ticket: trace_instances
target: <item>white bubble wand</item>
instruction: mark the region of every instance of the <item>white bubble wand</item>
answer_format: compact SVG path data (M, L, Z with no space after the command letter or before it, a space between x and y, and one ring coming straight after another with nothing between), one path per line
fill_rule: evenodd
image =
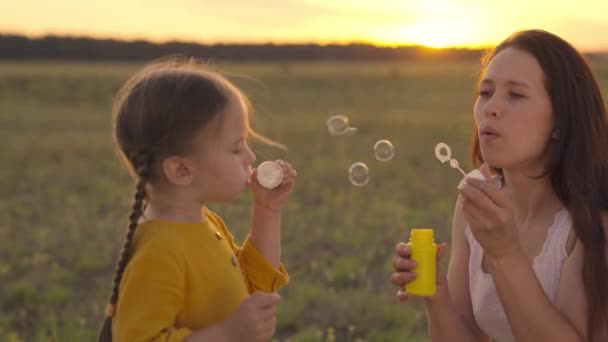
M463 176L467 177L467 176L475 178L486 181L486 178L480 170L476 169L468 174L461 169L457 160L452 158L452 153L450 148L447 144L443 143L438 143L435 148L435 156L441 163L445 163L449 161L449 165L453 168L461 172ZM443 154L442 151L446 151Z
M462 170L459 166L459 164L457 160L452 158L452 153L450 148L447 144L443 143L440 143L436 145L435 150L435 155L437 158L441 163L445 163L449 161L449 165L453 168L458 170L459 171L465 176L467 176L467 173ZM442 151L446 151L443 154Z

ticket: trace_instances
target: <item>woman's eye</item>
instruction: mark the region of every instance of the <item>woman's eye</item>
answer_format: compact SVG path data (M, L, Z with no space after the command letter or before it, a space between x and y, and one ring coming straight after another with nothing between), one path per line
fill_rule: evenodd
M479 95L481 97L489 97L490 95L490 91L486 90L480 90Z

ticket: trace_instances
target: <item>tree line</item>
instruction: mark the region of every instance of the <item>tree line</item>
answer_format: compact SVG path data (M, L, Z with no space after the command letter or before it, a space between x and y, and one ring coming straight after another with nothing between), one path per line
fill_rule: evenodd
M263 61L300 60L304 61L325 60L404 60L420 58L455 59L478 59L482 51L470 49L432 49L420 46L383 47L369 44L331 44L325 45L313 44L203 44L173 41L164 43L155 43L143 40L129 41L110 39L96 39L87 37L47 36L36 38L10 34L0 34L0 59L25 60L96 60L125 61L148 60L170 55L182 55L208 59L236 61Z

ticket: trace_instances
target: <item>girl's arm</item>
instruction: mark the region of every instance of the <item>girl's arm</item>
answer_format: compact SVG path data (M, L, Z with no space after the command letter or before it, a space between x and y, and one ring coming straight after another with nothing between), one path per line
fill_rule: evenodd
M252 224L249 236L251 242L266 259L270 264L276 268L279 266L281 258L281 227L282 215L281 211L272 210L254 203L252 210Z
M297 173L289 164L280 160L276 162L282 167L283 175L282 183L277 187L273 189L267 189L261 186L257 179L257 170L254 171L250 181L253 193L252 224L249 239L256 248L266 259L269 263L275 267L279 266L281 258L281 213L294 188Z
M268 225L269 217L262 217L261 225L252 227L250 235L241 246L237 245L232 234L228 230L222 219L211 211L207 211L208 218L217 226L235 253L244 275L250 294L256 291L271 292L275 292L289 281L289 277L286 270L280 262L280 226L276 226ZM277 264L276 266L271 263L272 253L277 257ZM255 216L254 222L259 222L259 210ZM274 222L280 225L280 214L279 217L279 222ZM257 242L261 247L256 246Z

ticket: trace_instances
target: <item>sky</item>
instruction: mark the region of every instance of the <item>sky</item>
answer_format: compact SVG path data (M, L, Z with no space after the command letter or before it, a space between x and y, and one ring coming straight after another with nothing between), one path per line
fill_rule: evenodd
M485 47L495 45L517 30L537 28L547 30L559 35L583 51L608 51L608 0L428 0L103 0L0 0L0 33L20 34L37 37L49 34L132 40L142 39L160 42L175 40L202 43L344 43L359 42L380 45L423 45L433 47Z

